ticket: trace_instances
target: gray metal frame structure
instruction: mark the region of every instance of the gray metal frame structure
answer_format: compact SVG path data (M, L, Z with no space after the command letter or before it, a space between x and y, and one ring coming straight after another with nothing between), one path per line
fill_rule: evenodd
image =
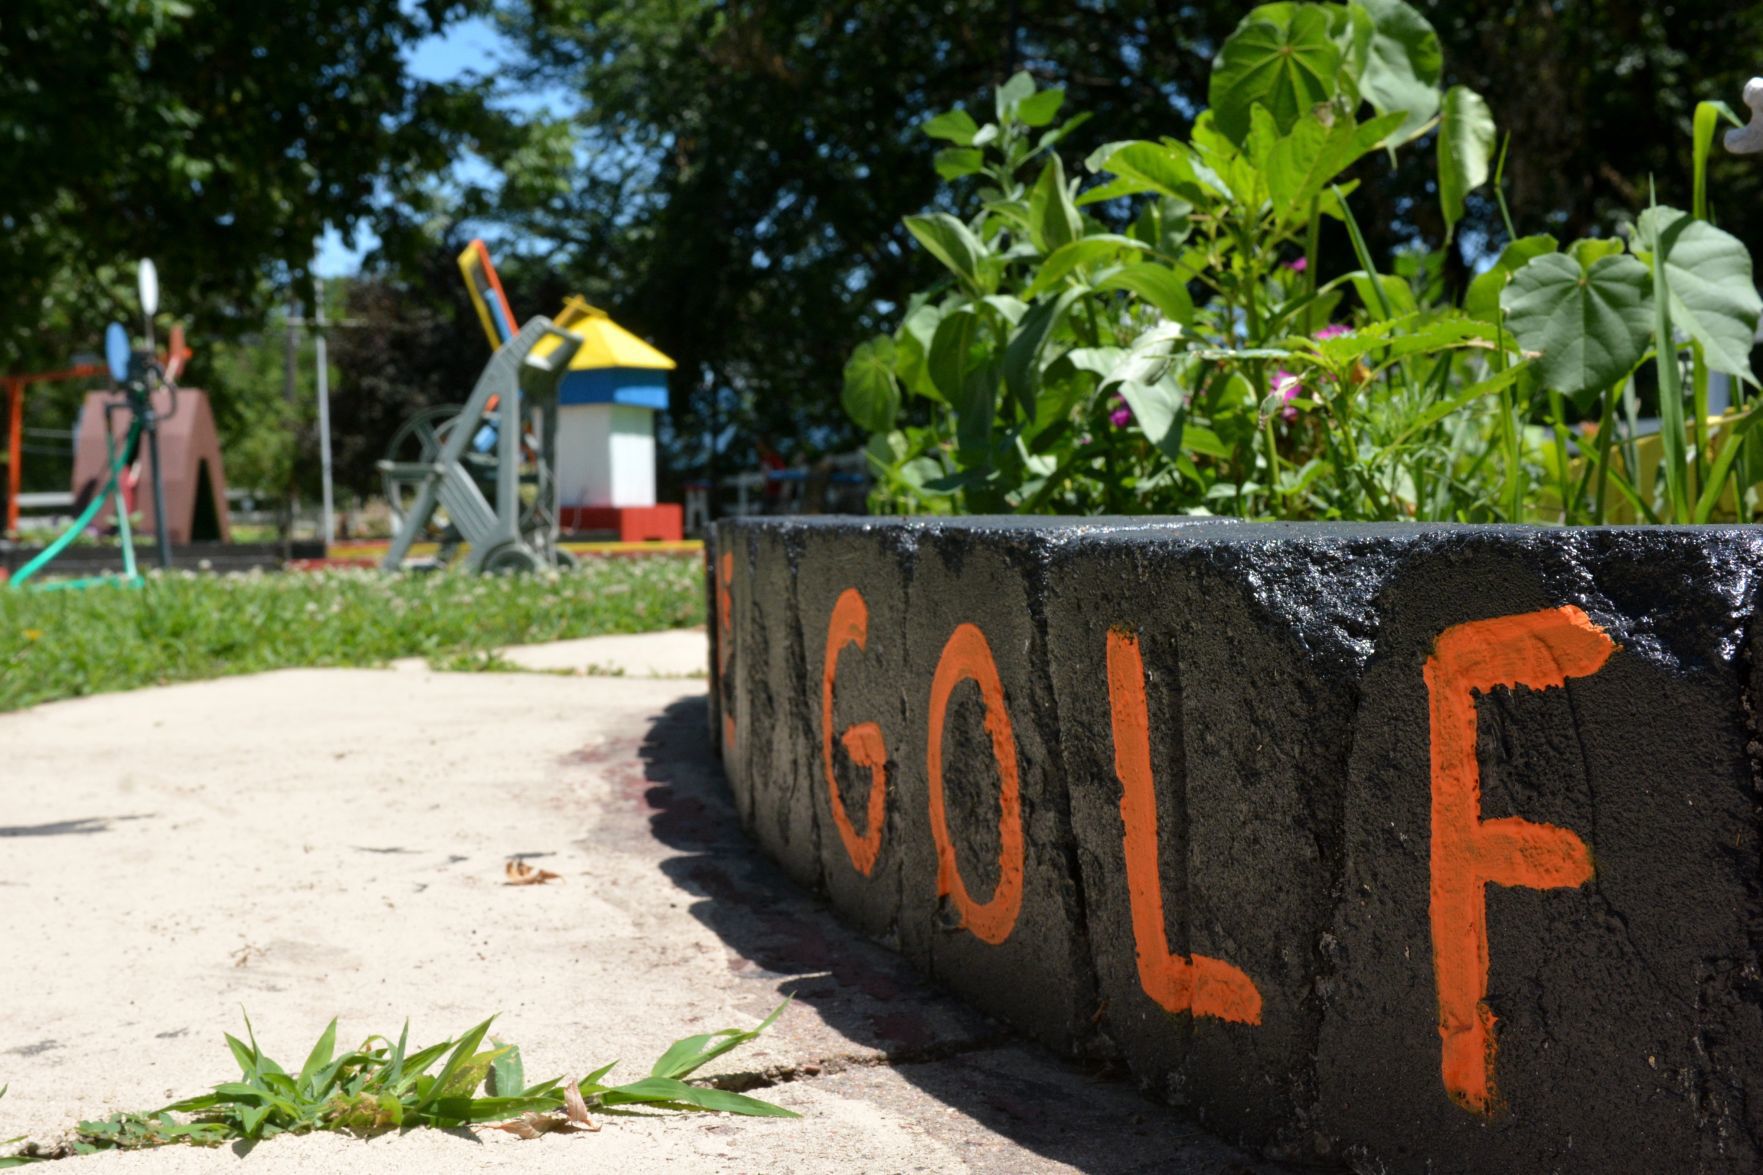
M540 469L554 468L558 386L583 339L558 327L548 317L536 316L490 358L433 463L380 462L381 471L419 486L414 506L403 518L382 565L387 571L401 569L414 543L423 536L436 509L443 508L469 548L464 567L473 572L534 571L559 563L557 503L553 500L522 510L520 471L524 419L535 416ZM492 402L501 396L493 411L498 428L495 469L495 501L492 505L465 462L466 451ZM558 345L540 358L531 352L545 338L557 338ZM556 480L541 478L535 492L556 497Z

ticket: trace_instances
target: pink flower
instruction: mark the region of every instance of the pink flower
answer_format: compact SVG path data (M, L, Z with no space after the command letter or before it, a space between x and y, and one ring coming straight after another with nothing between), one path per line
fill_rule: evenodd
M1123 396L1116 394L1114 398L1116 406L1109 414L1109 419L1115 428L1125 428L1133 422L1134 416Z
M1319 342L1349 334L1353 331L1350 326L1343 324L1330 323L1319 330L1312 336Z
M1307 270L1307 256L1300 256L1294 260L1286 263L1285 267L1292 272L1300 274Z
M1274 371L1272 382L1272 392L1287 405L1281 410L1281 418L1289 422L1297 420L1298 409L1288 403L1300 394L1302 385L1298 377L1282 369Z

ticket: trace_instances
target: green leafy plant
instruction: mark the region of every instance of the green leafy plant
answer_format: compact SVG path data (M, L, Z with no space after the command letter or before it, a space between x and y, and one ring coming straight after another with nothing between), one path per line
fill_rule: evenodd
M616 1062L600 1067L574 1083L560 1077L527 1085L518 1045L487 1040L493 1016L456 1039L411 1050L407 1023L396 1042L382 1036L370 1037L353 1051L336 1052L337 1021L329 1024L297 1072L289 1073L259 1048L248 1016L246 1040L224 1034L241 1077L215 1085L211 1091L146 1113L121 1113L102 1120L81 1122L64 1153L81 1154L110 1149L136 1149L178 1143L206 1146L318 1131L336 1131L364 1136L422 1127L447 1128L488 1124L508 1125L527 1138L570 1123L591 1128L586 1111L640 1106L679 1111L701 1110L770 1117L798 1117L792 1110L741 1094L688 1082L690 1076L707 1063L765 1032L788 1005L784 1002L753 1030L729 1029L679 1039L655 1061L646 1077L619 1086L605 1083ZM25 1154L0 1159L0 1168L59 1155Z
M1427 20L1402 0L1265 4L1250 11L1214 59L1210 102L1187 138L1109 142L1088 155L1089 185L1071 178L1056 149L1082 116L1048 130L1064 99L1020 74L998 89L992 123L955 110L929 120L925 132L955 145L938 154L938 170L976 205L966 220L941 210L905 223L947 275L908 304L898 330L861 346L846 369L844 403L868 430L880 511L1169 512L1293 518L1596 521L1619 517L1688 521L1752 513L1757 481L1743 443L1755 416L1706 417L1710 371L1755 389L1748 359L1760 309L1747 250L1707 219L1703 171L1720 106L1708 103L1696 116L1696 213L1654 207L1641 214L1627 240L1518 236L1502 192L1504 157L1487 103L1466 87L1442 89L1443 55ZM1510 238L1460 294L1444 288L1444 255L1415 244L1380 271L1352 214L1353 173L1431 135L1447 239L1474 190L1491 187ZM1652 359L1661 425L1651 441L1640 432L1637 378ZM1324 276L1323 232L1346 238L1357 268Z

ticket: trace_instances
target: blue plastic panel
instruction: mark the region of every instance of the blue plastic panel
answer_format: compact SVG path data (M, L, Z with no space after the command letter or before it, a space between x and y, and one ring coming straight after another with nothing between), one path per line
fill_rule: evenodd
M668 407L667 372L659 369L625 368L599 368L569 371L559 386L559 402L563 405L609 403L626 405L662 411Z

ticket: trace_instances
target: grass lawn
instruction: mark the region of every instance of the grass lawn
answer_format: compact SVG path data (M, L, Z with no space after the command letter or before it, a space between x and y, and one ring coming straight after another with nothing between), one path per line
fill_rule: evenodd
M589 560L579 571L538 576L472 577L450 574L388 574L374 569L219 576L180 572L152 576L143 588L100 586L80 591L40 592L0 588L0 712L51 700L163 683L300 666L362 667L418 655L447 667L494 666L487 653L512 644L689 626L704 622L702 562L698 556L660 556Z

